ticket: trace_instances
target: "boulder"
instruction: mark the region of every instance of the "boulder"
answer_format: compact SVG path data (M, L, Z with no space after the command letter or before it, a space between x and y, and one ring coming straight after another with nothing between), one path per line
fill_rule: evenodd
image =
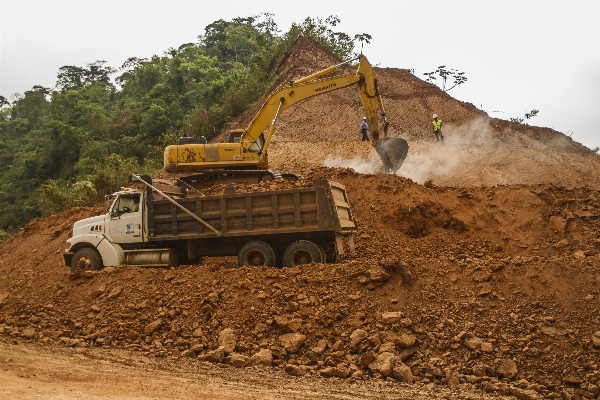
M362 368L366 368L375 360L376 356L374 352L370 351L363 353L360 358L359 363Z
M271 366L273 359L272 351L269 349L260 349L260 351L259 352L254 354L250 359L250 364L252 365L263 366Z
M413 376L410 368L399 360L398 358L395 358L392 363L393 369L393 377L402 382L413 384Z
M481 346L483 342L484 341L480 338L476 336L470 336L472 337L465 338L464 343L465 346L471 350L478 350Z
M565 248L569 246L569 241L566 239L562 239L562 240L554 244L553 245L554 248L560 249Z
M352 345L356 345L366 338L368 337L368 333L365 331L361 329L355 329L350 335L350 340Z
M518 372L518 368L516 363L513 360L509 359L504 359L499 362L499 364L497 370L498 375L510 379L514 378Z
M373 372L378 372L385 377L391 376L393 371L393 363L395 358L395 354L390 352L385 352L377 354L375 358L367 367Z
M203 351L205 347L205 345L201 343L199 343L194 345L189 349L189 353L192 355L194 355Z
M378 353L388 352L395 353L396 353L396 345L392 342L386 342L379 347Z
M224 352L227 354L231 353L235 350L237 338L234 332L231 328L226 328L219 333L218 341L218 345L223 348Z
M393 331L385 331L382 338L384 341L393 342L396 346L404 348L413 346L416 340L416 336L411 333L406 332L402 332L398 333Z
M302 320L298 319L290 319L284 316L279 316L274 318L275 322L281 331L285 333L294 333L298 331L302 325Z
M160 326L162 325L162 320L160 319L158 319L154 321L145 326L144 331L145 335L149 336L150 335L156 331L157 331Z
M582 250L578 250L573 253L573 256L578 259L585 259L586 257L585 252Z
M305 374L306 370L296 365L293 365L289 364L284 367L284 370L287 374L295 376L301 376Z
M281 336L279 338L280 345L289 353L296 353L298 350L306 340L306 336L300 333L289 333Z
M400 322L402 317L402 316L401 312L384 312L386 313L382 313L381 317L382 319L382 323L386 325L396 324Z
M319 371L320 375L324 377L332 377L345 378L348 376L349 372L350 371L346 368L332 367L328 367L324 369Z
M223 347L219 347L218 349L210 351L203 355L199 357L198 358L204 361L206 361L214 363L220 363L222 362L225 355L225 353L223 349Z
M370 281L375 282L385 282L392 276L386 272L382 267L373 267L366 271L365 275Z
M246 366L249 362L249 357L243 354L237 353L231 353L229 356L231 365L237 368L241 368Z
M493 351L493 344L490 342L484 342L481 344L481 348L480 348L482 352L489 353Z
M117 297L121 294L122 288L123 287L118 286L114 288L113 288L107 297L107 300L111 300Z

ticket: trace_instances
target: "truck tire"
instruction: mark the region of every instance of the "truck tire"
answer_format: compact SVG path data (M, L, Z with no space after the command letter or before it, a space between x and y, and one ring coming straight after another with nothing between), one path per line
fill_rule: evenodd
M241 249L238 255L238 266L260 266L277 267L277 259L276 254L272 247L266 243L261 241L253 241L245 244Z
M88 270L100 270L102 267L102 261L99 253L95 249L89 248L81 248L75 252L72 258L70 268L71 266L71 272L83 271Z
M318 263L325 262L322 256L323 250L316 244L310 241L305 240L301 240L292 243L288 246L283 255L283 267L294 267L301 264Z

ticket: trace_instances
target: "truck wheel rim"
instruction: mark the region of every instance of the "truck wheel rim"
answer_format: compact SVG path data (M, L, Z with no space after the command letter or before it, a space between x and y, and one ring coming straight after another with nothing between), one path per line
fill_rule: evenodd
M248 253L247 258L247 264L253 266L257 266L266 265L266 258L264 254L262 252L258 251L253 251Z
M312 256L311 256L309 252L304 250L300 250L300 251L295 252L292 258L294 263L294 265L307 264L313 262Z
M86 270L90 268L91 264L91 260L87 257L84 256L84 257L79 258L76 265L78 270Z

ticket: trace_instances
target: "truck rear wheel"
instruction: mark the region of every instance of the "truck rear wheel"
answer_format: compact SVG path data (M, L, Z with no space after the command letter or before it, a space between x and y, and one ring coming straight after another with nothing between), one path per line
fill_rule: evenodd
M323 251L318 245L310 241L301 240L293 243L288 246L283 255L283 266L288 267L294 267L302 264L317 263L326 262L322 255Z
M262 266L275 267L277 264L277 259L276 254L272 247L265 242L257 241L254 241L247 243L243 246L238 255L238 266Z
M70 267L72 272L91 270L100 270L102 267L102 261L99 253L95 249L87 248L81 248L75 252L72 258Z

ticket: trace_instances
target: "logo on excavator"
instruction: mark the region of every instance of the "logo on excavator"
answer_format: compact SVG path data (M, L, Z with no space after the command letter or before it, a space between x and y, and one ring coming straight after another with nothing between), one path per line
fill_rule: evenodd
M318 92L330 89L336 86L336 83L332 83L330 84L320 88L316 88L315 91L316 92Z

